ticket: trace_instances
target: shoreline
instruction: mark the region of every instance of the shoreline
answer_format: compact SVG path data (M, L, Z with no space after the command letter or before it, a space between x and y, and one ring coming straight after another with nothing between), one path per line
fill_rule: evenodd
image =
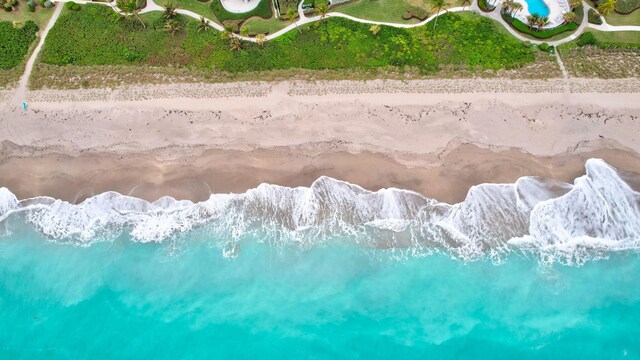
M74 156L45 151L39 156L11 156L0 161L0 187L6 187L20 199L45 196L76 203L109 190L153 202L166 195L179 200L204 201L213 193L242 193L264 183L290 187L309 186L320 177L326 176L358 185L373 192L383 188L395 188L417 192L427 197L451 204L463 201L471 186L488 183L513 183L522 176L537 176L572 183L575 178L585 174L584 163L591 158L600 158L620 170L640 174L640 154L616 149L587 150L550 156L534 156L515 149L492 150L471 144L460 144L450 149L446 154L423 156L418 160L403 153L404 161L421 161L420 166L407 166L393 157L397 154L364 152L356 154L332 148L336 144L315 144L308 147L269 149L260 149L249 151L207 149L202 154L161 161L154 158L154 152L123 155L103 153L90 153Z
M605 81L587 80L580 82L585 90L602 92L563 93L563 80L520 82L529 92L514 92L512 80L367 81L250 83L124 87L115 89L31 91L28 111L5 110L0 120L0 187L7 187L20 198L45 195L73 202L110 190L152 201L166 195L177 199L204 200L212 192L242 192L264 183L291 186L308 186L320 176L329 176L374 190L390 187L412 190L447 203L461 201L470 187L482 183L510 183L522 176L541 176L569 182L584 173L584 162L589 158L601 158L621 170L640 173L640 107L636 103L640 89L637 79L607 81L604 89L593 87ZM470 92L462 92L470 84L478 85ZM639 90L626 92L625 84Z

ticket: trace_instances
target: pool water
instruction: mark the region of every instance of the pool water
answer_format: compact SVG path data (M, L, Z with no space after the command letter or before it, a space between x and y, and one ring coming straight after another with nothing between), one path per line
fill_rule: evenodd
M525 0L528 6L528 10L531 15L535 14L541 17L545 17L549 16L549 9L543 0Z

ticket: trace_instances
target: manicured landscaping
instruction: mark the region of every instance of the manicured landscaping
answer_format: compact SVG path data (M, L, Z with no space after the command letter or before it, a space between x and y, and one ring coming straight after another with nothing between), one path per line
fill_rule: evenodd
M617 13L624 14L628 14L639 9L640 9L640 0L617 0L616 3L615 9Z
M611 32L607 32L590 29L589 31L593 33L598 42L598 46L604 47L611 46L615 46L620 47L629 46L640 47L640 32L627 31ZM639 55L640 58L640 52Z
M354 3L333 7L332 10L360 18L375 21L395 23L405 23L410 21L403 19L403 15L412 8L416 7L422 9L427 13L431 13L430 0L415 0L411 1L403 0L377 0L373 1L367 0L359 0Z
M620 14L616 12L613 12L605 17L606 22L611 25L620 26L631 25L635 25L640 26L640 9L628 14Z
M248 30L249 34L269 34L274 33L284 28L290 24L290 22L280 19L273 18L269 19L263 19L255 17L246 21L243 25Z
M173 0L173 3L180 9L188 10L203 16L213 21L221 22L216 16L212 10L210 3L211 1L207 2L203 2L196 0ZM154 2L159 5L164 6L169 0L155 0ZM211 0L214 1L220 1L218 0Z
M50 8L51 9L44 8L40 6L36 6L34 12L30 12L25 2L20 2L16 8L12 11L8 12L1 10L0 13L0 21L11 21L9 22L17 21L22 23L26 23L28 21L32 21L36 23L39 28L44 28L49 20L53 13L54 9Z
M302 33L292 31L262 46L252 43L243 43L241 51L232 51L227 40L223 39L217 31L197 31L197 21L178 16L177 20L184 26L174 37L164 30L165 21L160 13L144 14L143 18L147 24L146 29L136 20L122 18L107 7L86 4L79 12L64 12L48 36L40 59L46 64L61 65L71 64L84 66L99 65L138 65L201 68L227 72L241 72L292 69L363 69L381 67L413 67L424 73L436 73L440 68L454 66L467 69L492 70L518 68L535 60L534 50L527 48L517 40L495 30L493 22L477 15L448 13L441 17L434 32L433 22L424 27L405 29L383 27L375 37L371 34L369 25L338 18L328 19L318 26L312 24L302 28Z
M552 29L544 29L539 31L532 29L521 21L508 15L503 13L502 18L515 29L525 34L529 35L538 39L548 39L554 36L570 31L576 30L580 26L575 22L571 22Z

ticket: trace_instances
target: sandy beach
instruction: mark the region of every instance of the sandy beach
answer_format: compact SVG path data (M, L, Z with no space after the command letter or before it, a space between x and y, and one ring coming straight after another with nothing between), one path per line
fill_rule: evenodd
M443 201L456 202L463 199L470 186L488 182L512 182L521 176L534 175L569 181L584 173L584 160L599 157L622 170L640 172L640 83L639 79L543 81L479 80L466 79L414 81L238 83L205 85L189 84L85 90L42 90L29 92L27 112L7 103L12 94L0 94L0 100L5 102L0 124L0 186L8 187L20 198L46 195L74 202L108 190L152 200L165 195L192 200L206 199L211 192L241 192L265 182L289 186L308 186L322 174L373 189L388 187L411 189Z

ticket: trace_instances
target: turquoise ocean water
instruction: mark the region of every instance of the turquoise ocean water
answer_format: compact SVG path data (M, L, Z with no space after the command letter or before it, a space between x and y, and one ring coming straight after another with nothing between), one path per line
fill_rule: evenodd
M337 359L348 358L381 359L640 359L640 259L638 255L638 196L604 163L591 164L587 175L568 187L545 183L557 197L548 200L528 182L511 190L535 192L539 203L531 209L532 194L517 197L517 206L509 206L503 187L490 187L488 192L472 192L461 207L430 203L415 211L405 203L423 201L406 192L401 198L410 213L400 213L397 193L378 198L359 188L329 181L330 186L300 190L301 197L322 194L315 209L313 228L303 224L293 207L289 216L281 213L288 205L268 187L258 190L279 203L267 203L264 196L243 195L241 203L213 196L210 203L226 202L223 213L214 216L212 205L164 202L155 209L147 203L111 194L76 205L44 198L19 202L5 190L0 212L0 358L74 359L133 358L174 359L270 359L293 358ZM440 227L466 234L466 243L453 235L431 230L434 222ZM523 229L517 217L507 216L508 210L525 212L531 217ZM559 209L549 220L534 219L552 210L542 205ZM353 192L373 206L353 205ZM492 202L485 208L472 204L473 199ZM267 214L279 214L276 222L267 222ZM426 206L436 214L422 218ZM352 223L353 227L337 222L337 217ZM327 231L320 234L311 230L321 226ZM150 236L155 230L165 236ZM293 232L292 217L298 222Z

